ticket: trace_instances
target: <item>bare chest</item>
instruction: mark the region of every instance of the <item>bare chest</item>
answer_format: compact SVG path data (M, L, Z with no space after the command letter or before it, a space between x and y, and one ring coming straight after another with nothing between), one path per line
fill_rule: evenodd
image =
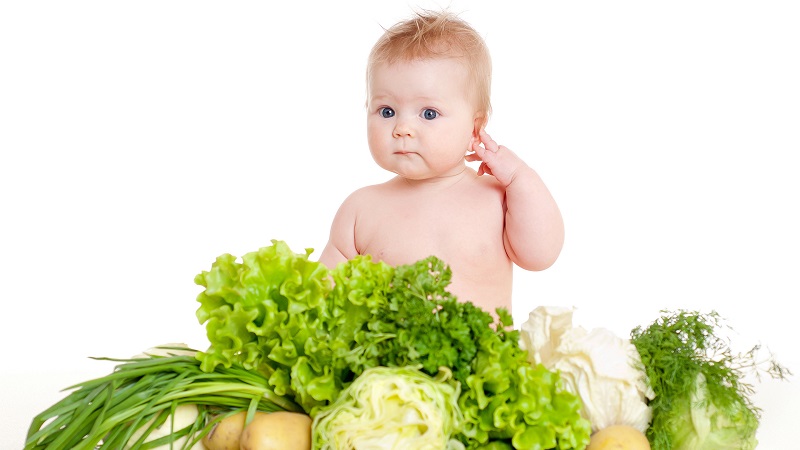
M433 255L452 265L457 265L462 261L470 261L473 266L480 266L484 260L489 263L498 258L506 258L503 246L503 209L501 196L483 195L471 198L466 196L443 199L408 196L391 196L367 209L360 211L355 226L356 246L360 254L371 254L375 258L393 265L411 263L423 258Z

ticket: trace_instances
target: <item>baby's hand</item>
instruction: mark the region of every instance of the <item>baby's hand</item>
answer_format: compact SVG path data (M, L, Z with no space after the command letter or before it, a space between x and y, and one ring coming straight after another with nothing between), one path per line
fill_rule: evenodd
M485 174L494 176L505 188L511 184L519 169L526 167L526 165L519 157L506 147L498 144L482 129L479 134L479 140L472 139L472 150L475 152L466 155L466 161L481 161L478 171L478 176Z

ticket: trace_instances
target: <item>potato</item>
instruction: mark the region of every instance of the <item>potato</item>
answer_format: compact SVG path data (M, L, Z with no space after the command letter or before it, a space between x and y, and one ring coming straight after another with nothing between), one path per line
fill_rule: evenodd
M245 428L241 436L240 445L240 450L311 450L311 431L312 419L307 415L302 413L286 412L281 411L272 413L257 412L254 418Z
M592 435L589 444L585 450L651 450L650 444L643 432L633 427L624 425L614 425L599 430Z
M208 450L240 450L240 438L244 429L247 411L243 411L227 417L226 417L213 426L210 432L201 440Z

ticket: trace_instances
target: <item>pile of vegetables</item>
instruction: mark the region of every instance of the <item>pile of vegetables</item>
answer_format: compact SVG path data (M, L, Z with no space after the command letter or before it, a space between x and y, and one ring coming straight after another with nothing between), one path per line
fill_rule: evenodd
M607 329L599 328L588 331L572 325L572 309L539 306L530 313L528 321L522 324L522 347L529 352L529 361L560 373L567 389L580 397L583 404L581 414L592 423L593 433L588 450L624 448L630 450L641 449L678 450L755 449L760 410L749 401L754 388L744 380L748 370L760 375L763 370L776 379L784 379L792 373L771 357L763 361L757 361L759 345L744 353L734 353L724 338L722 320L717 312L703 313L692 311L662 311L662 316L648 326L633 328L629 340L617 337Z
M571 309L538 307L517 331L506 309L497 309L498 320L471 303L459 301L447 291L451 275L449 267L435 256L396 268L362 255L331 269L309 259L312 250L294 254L282 240L238 258L225 253L194 279L204 289L198 296L197 320L205 326L209 345L205 351L169 346L128 359L119 359L112 374L70 387L71 393L32 420L24 450L96 449L287 450L378 448L383 449L507 450L516 449L679 449L754 448L759 410L748 400L753 388L743 381L743 369L754 366L754 353L734 356L719 336L717 313L667 312L647 328L635 327L629 339L618 338L606 330L573 329ZM782 378L790 372L773 361L769 374Z
M243 256L241 262L231 255L220 256L209 271L199 274L195 281L206 288L199 296L198 320L206 325L210 347L197 355L205 371L237 363L266 377L275 393L293 398L312 417L330 407L361 374L370 368L419 366L420 372L432 378L445 366L461 389L457 402L463 422L453 429L454 438L470 449L493 443L500 448L583 448L589 440L590 424L580 416L581 400L564 389L558 374L530 364L519 344L519 331L507 329L512 321L506 310L497 310L501 322L492 328L492 316L469 302L460 302L446 290L451 278L450 268L434 256L409 265L393 267L361 255L330 270L308 258L310 252L295 254L281 241L273 241L273 245ZM315 432L314 448L320 448L329 437ZM361 402L362 414L372 414L373 403Z
M493 325L493 316L468 302L460 302L446 290L452 274L444 262L433 257L395 268L362 255L331 270L308 258L311 252L295 253L282 240L238 258L227 254L218 257L210 269L199 274L194 281L205 288L198 296L197 319L205 325L210 347L192 356L151 357L122 362L108 380L90 381L33 420L25 449L120 448L120 443L129 441L134 430L142 431L131 448L150 448L172 443L175 448L188 448L217 433L215 426L247 409L244 430L255 420L257 411L300 411L315 421L312 448L325 448L332 442L375 442L374 424L381 420L385 448L430 448L476 449L584 448L589 440L591 424L580 416L581 401L565 389L558 374L528 362L507 310L498 310L499 323ZM199 415L191 427L171 428L165 437L145 444L156 426L165 424L178 407L185 404L197 405ZM228 404L216 398L239 395L240 386L223 377L232 370L259 386L258 397ZM171 389L202 393L210 384L214 395L195 397L178 396ZM364 389L360 377L380 377L379 390ZM141 386L136 409L128 410L127 397ZM138 366L153 364L155 372L136 378ZM341 426L343 416L363 418L344 431ZM92 401L85 394L99 392L108 402ZM120 382L120 374L131 375Z

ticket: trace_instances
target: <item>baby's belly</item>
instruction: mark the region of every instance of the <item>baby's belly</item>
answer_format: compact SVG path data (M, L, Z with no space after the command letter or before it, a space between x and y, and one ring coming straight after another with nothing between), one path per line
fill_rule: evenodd
M495 249L467 244L458 245L454 248L448 248L440 242L423 247L431 249L426 251L407 245L382 246L375 249L365 249L362 253L372 255L375 260L383 261L393 266L410 264L430 256L436 256L449 266L452 272L452 280L447 290L461 301L468 301L493 314L496 308L502 307L511 312L512 264L505 253L504 249Z
M494 314L496 308L504 308L511 312L512 300L512 268L510 262L505 265L497 266L474 272L469 269L458 271L453 269L453 281L448 290L461 301L468 301L490 313Z

